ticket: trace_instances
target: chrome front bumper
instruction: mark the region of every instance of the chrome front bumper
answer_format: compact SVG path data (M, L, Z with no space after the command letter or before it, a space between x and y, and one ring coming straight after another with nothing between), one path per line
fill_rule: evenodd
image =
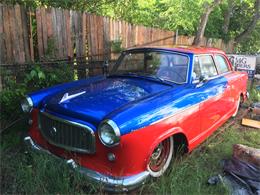
M102 174L92 170L86 168L79 165L72 159L67 160L57 156L44 149L35 143L30 136L28 136L24 138L25 143L34 150L49 154L57 158L65 160L68 165L72 168L78 171L93 181L99 183L101 183L105 190L115 192L124 192L135 189L141 185L144 184L145 180L149 178L149 172L147 171L142 172L138 174L132 176L122 177L114 177Z

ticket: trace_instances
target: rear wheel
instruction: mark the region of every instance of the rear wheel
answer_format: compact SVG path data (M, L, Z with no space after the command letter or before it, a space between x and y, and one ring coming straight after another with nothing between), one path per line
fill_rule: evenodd
M148 171L149 171L151 176L155 177L159 177L160 176L166 171L170 164L173 154L174 143L172 137L169 137L161 142L154 150L150 158L150 160L148 164Z

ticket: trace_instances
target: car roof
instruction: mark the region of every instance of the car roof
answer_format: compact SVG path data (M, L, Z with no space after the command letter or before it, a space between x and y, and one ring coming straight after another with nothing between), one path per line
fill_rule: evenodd
M225 54L225 52L221 50L216 48L207 47L203 47L185 46L178 46L174 47L164 46L147 46L145 47L137 47L129 49L127 50L135 50L150 49L167 50L179 52L183 53L196 54L215 54L213 53L220 54Z

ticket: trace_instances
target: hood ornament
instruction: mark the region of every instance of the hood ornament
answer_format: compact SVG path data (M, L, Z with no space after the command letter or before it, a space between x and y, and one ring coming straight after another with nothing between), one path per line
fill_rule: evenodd
M85 93L87 92L85 91L78 93L71 95L70 95L67 93L65 93L59 103L59 104L64 102L68 100L76 97Z

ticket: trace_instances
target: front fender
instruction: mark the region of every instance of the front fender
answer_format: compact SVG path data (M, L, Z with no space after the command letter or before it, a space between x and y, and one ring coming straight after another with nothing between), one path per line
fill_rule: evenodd
M176 134L180 133L183 134L187 139L187 137L184 132L182 128L180 127L174 127L165 131L161 134L154 140L148 153L148 155L146 159L149 160L149 159L157 145L167 138L168 138Z

